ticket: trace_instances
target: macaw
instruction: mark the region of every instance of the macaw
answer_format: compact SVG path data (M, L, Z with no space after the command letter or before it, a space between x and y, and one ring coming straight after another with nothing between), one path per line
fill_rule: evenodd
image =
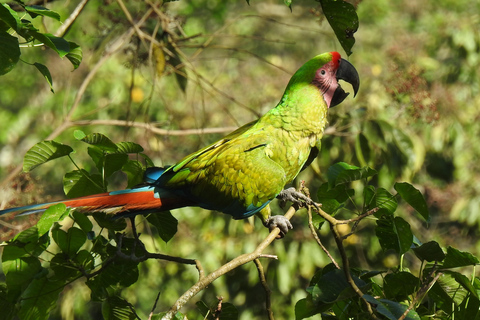
M159 212L189 206L196 206L229 214L235 219L244 219L255 214L260 217L264 225L271 229L279 227L283 236L292 226L289 221L281 215L272 216L269 204L274 198L295 199L299 196L290 188L284 190L285 185L291 183L298 174L313 161L317 154L324 129L327 123L327 110L342 102L348 95L337 81L341 79L351 84L356 96L360 83L358 73L351 63L341 58L339 52L330 52L315 56L298 69L291 78L278 104L257 120L246 124L214 143L185 157L176 164L165 168L153 167L146 170L143 184L135 188L88 196L62 201L27 206L0 211L0 215L14 211L29 213L43 212L52 204L63 203L68 207L86 213L101 211L122 217Z

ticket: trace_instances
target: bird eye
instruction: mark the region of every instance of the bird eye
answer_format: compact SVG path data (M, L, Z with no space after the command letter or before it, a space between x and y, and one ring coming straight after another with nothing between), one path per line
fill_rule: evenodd
M325 70L321 70L321 75L325 75L326 73L326 71Z

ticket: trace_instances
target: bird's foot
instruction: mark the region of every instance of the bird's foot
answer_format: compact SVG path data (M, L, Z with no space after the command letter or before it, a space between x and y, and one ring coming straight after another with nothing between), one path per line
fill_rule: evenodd
M290 229L293 229L293 225L291 223L285 216L281 215L273 215L275 216L270 216L264 223L265 226L269 228L270 231L278 227L280 231L278 238L283 238Z
M293 187L290 187L290 188L282 190L277 196L281 203L280 204L282 207L289 201L299 206L300 207L305 207L309 205L313 206L318 209L319 208L317 204L309 197L298 191Z

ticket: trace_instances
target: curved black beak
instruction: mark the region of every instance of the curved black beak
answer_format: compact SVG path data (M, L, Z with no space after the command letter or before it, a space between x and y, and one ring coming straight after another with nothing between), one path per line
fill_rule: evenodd
M340 62L339 68L337 69L336 76L337 81L339 80L343 80L351 84L353 88L355 97L359 89L360 81L358 73L354 66L348 61L342 58ZM349 94L344 91L342 87L338 83L338 86L333 95L332 100L330 104L330 108L335 106L341 103Z

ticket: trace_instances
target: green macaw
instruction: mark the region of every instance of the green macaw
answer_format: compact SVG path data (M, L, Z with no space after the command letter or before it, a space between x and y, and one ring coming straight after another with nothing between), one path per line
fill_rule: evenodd
M220 140L202 149L187 156L175 165L165 168L148 168L145 174L145 183L136 188L94 195L68 200L9 209L0 211L0 215L13 211L19 211L25 213L42 212L53 204L60 203L83 212L105 211L120 216L129 216L164 211L187 206L196 206L229 214L235 219L244 219L255 214L260 217L264 225L270 229L279 227L283 235L293 227L288 220L281 215L272 216L269 203L277 197L286 200L295 200L299 195L291 188L283 190L285 186L293 181L300 171L310 164L318 153L324 129L327 123L327 110L343 101L347 95L338 82L339 78L352 84L355 96L359 88L359 76L354 67L336 52L330 52L315 56L298 69L289 82L282 97L276 106L260 118L241 127Z

